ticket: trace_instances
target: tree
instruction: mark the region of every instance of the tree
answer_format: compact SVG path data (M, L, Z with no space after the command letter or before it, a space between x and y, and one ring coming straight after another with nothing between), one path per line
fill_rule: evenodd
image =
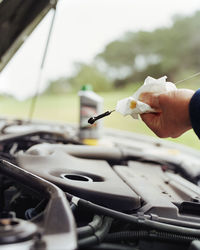
M71 91L71 86L68 80L68 78L64 77L60 77L62 78L59 78L55 80L49 82L48 86L45 91L45 94L61 94L66 93L70 91Z
M111 89L112 85L111 81L93 65L90 65L79 63L77 64L76 65L76 72L74 76L68 79L73 89L78 90L80 90L83 85L87 84L91 84L93 87L94 91L105 91Z
M174 17L173 24L170 28L160 28L150 32L143 31L126 33L122 38L110 43L105 47L104 51L96 56L96 61L104 62L106 66L105 73L109 75L109 72L116 72L112 75L116 86L121 86L130 82L143 81L146 76L150 75L154 77L158 77L167 74L171 81L176 81L182 75L199 71L200 65L200 32L199 34L200 26L200 12L197 12L196 14L190 17L184 17L178 16ZM127 74L122 74L124 70Z

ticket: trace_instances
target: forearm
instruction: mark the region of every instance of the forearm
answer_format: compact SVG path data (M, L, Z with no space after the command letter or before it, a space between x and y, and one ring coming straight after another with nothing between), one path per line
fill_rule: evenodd
M189 110L190 118L193 130L194 130L196 134L199 138L200 140L200 89L195 92L196 93L192 96L189 106Z

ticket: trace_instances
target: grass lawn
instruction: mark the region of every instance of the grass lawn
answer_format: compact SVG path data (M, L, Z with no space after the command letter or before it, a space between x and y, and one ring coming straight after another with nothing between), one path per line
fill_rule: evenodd
M35 119L49 120L67 122L77 123L79 119L79 100L77 94L71 94L67 95L47 96L42 96L38 98L34 115ZM104 119L104 126L106 127L118 129L155 136L146 126L143 122L139 120L135 120L130 117L124 117L119 114L115 112L112 115ZM28 118L31 100L27 100L22 102L17 101L11 98L0 97L0 114L12 116L16 118ZM116 104L117 100L121 99L130 95L130 91L119 92L115 91L111 93L100 93L104 98L104 103L105 111L114 109ZM168 139L174 142L182 143L200 150L200 142L199 140L192 130L183 135L177 139ZM134 90L131 91L134 92Z

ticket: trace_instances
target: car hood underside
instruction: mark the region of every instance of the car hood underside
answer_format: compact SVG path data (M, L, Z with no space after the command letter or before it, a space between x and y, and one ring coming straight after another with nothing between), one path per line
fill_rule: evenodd
M11 58L26 39L38 24L48 12L50 9L55 7L57 2L56 0L52 1L48 0L37 0L39 1L33 0L0 0L0 32L1 36L0 43L0 72L2 70Z

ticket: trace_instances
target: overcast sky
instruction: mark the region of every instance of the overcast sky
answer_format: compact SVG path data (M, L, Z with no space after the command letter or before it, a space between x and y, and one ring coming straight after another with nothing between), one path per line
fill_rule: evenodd
M147 30L151 30L161 26L170 26L173 15L178 14L189 15L200 9L200 0L170 0L166 1L158 0L60 0L58 4L56 18L44 71L44 76L41 86L43 89L49 79L55 79L62 76L69 76L73 71L73 62L90 62L96 54L103 50L104 46L109 42L121 36L128 31ZM52 15L51 11L27 40L0 75L0 92L8 93L13 95L19 99L23 99L33 94L36 87L36 81L47 35Z

